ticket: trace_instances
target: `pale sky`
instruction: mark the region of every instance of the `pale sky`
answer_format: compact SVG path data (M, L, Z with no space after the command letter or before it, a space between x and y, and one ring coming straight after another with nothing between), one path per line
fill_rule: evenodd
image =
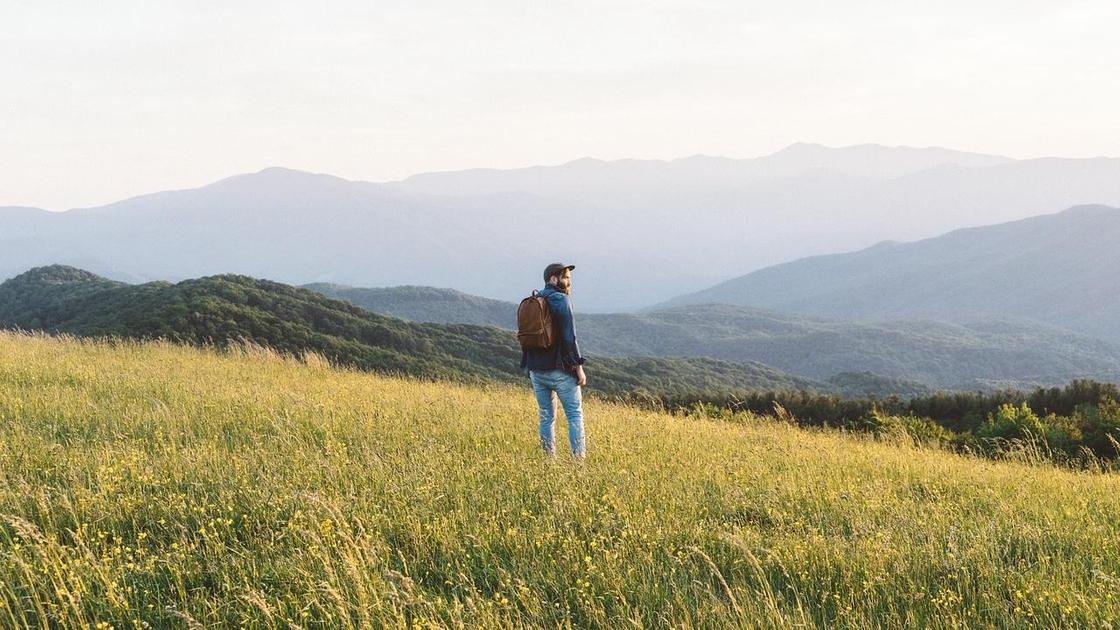
M1120 46L1116 45L1120 3L1102 0L1060 2L1027 0L787 2L614 0L350 2L0 0L0 205L27 205L56 210L107 203L146 192L190 187L275 165L374 181L388 181L424 171L560 163L581 157L671 159L700 153L740 158L767 154L799 140L837 146L865 143L944 147L1020 157L1120 155Z

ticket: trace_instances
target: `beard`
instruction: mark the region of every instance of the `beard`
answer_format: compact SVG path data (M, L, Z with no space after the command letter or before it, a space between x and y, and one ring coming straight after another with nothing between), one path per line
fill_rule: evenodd
M567 295L571 295L571 285L558 284L557 286L561 292Z

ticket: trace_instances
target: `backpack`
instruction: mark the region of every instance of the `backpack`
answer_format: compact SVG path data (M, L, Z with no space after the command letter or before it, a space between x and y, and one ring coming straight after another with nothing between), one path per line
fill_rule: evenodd
M532 294L521 301L517 311L518 332L517 336L522 348L526 350L538 350L550 348L554 344L555 334L552 322L551 311L546 297L541 296L537 290L533 290Z

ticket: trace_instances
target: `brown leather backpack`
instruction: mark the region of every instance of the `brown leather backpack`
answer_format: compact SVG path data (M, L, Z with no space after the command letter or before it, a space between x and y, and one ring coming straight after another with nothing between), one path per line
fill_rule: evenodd
M534 350L547 349L553 345L555 337L551 313L547 299L539 294L538 290L533 290L531 295L521 301L517 312L518 332L517 336L522 348L526 350Z

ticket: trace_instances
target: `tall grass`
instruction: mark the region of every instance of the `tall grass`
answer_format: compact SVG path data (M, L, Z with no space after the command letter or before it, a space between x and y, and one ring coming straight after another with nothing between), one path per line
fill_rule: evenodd
M1113 476L970 458L762 421L737 424L676 417L588 400L589 459L544 459L537 450L535 404L527 387L470 387L387 378L331 368L322 358L290 359L251 346L223 352L162 344L106 343L0 333L0 627L471 627L480 626L721 627L1112 627L1120 617L1120 482Z

